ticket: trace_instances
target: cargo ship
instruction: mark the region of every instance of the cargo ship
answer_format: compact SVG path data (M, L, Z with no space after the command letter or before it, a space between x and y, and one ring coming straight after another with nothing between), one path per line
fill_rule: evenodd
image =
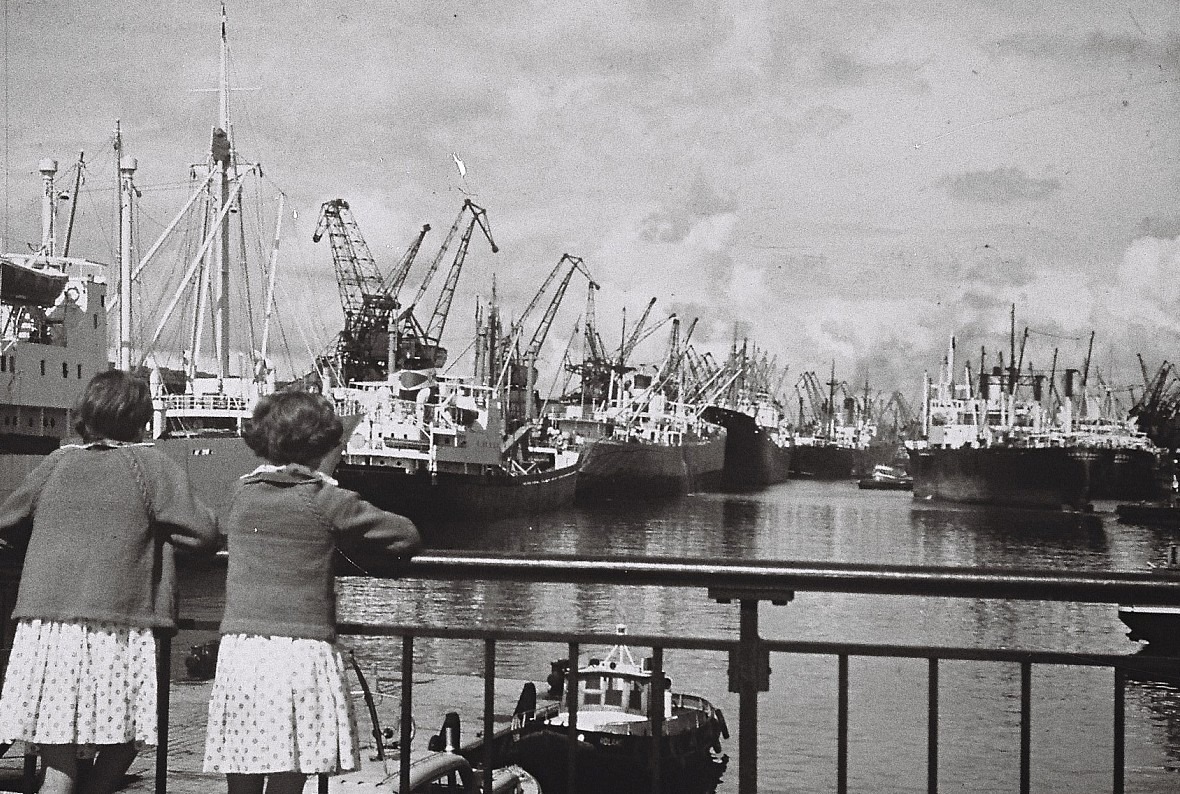
M596 438L585 439L580 451L577 497L579 501L595 501L603 499L640 499L663 498L720 489L725 468L727 430L723 427L706 421L694 407L669 401L658 395L646 399L642 410L615 412L608 418L593 423L604 432ZM567 425L559 418L555 423L559 429Z
M776 395L783 376L765 354L747 340L739 346L735 337L726 365L721 371L721 389L714 389L701 415L703 419L726 429L725 461L720 488L728 492L754 491L788 480L792 461L792 442L783 406Z
M1032 399L1022 399L1018 393L1020 374L1015 368L982 373L977 384L953 382L955 342L953 338L937 384L927 379L922 417L924 440L907 443L914 498L978 504L1056 510L1084 510L1089 506L1090 490L1085 456L1066 446L1064 437L1052 427L1048 411L1040 399L1046 396L1044 375L1031 375Z
M681 342L678 320L674 314L644 331L644 325L654 298L614 354L606 354L595 330L592 286L585 321L584 361L569 368L580 376L577 388L546 408L544 419L552 432L580 451L577 501L587 503L605 500L650 500L721 489L726 458L726 429L703 418L704 402L687 398L685 359L689 348ZM661 364L632 366L626 361L635 344L665 323L673 324L668 349Z
M804 373L796 387L799 394L798 422L792 440L791 477L805 479L828 480L858 479L870 475L876 464L893 464L897 455L896 444L881 444L877 438L877 427L870 410L867 391L862 400L847 394L843 383L836 380L834 364L825 393L815 372Z
M339 375L339 382L327 388L342 413L360 415L360 422L350 435L334 474L340 483L377 506L407 516L421 526L492 520L545 512L573 502L579 474L578 451L537 417L535 361L557 306L581 260L565 256L539 290L534 305L555 281L557 272L569 265L567 276L550 295L550 308L525 351L515 347L527 309L510 330L503 326L494 294L487 306L477 304L473 368L470 376L443 375L449 352L439 343L472 236L478 224L495 254L497 250L484 209L467 200L433 261L440 262L453 236L463 227L457 252L431 316L421 323L412 314L420 299L416 298L397 315L399 286L406 280L420 236L388 281L382 278L346 201L338 199L324 204L316 240L325 234L331 242L338 282L345 299L345 326L326 369ZM435 269L430 267L417 293L422 296ZM365 373L376 373L377 379L364 379Z
M48 158L38 164L42 179L42 240L33 253L0 253L0 417L0 500L7 497L44 458L74 433L75 406L86 384L97 373L107 369L107 265L83 258L66 256L70 243L58 239L58 206L63 193L55 184L58 162Z
M474 520L488 521L552 510L573 501L579 476L578 450L542 443L533 426L525 423L510 433L505 423L505 391L461 378L444 377L428 371L403 370L388 381L354 383L330 390L342 412L362 417L350 436L334 473L341 486L353 490L378 507L403 515L424 526Z
M701 413L702 419L725 428L726 434L723 471L720 486L721 490L729 492L755 491L788 480L792 461L792 448L789 436L781 432L777 423L766 423L759 421L761 412L753 404L746 410L709 404Z

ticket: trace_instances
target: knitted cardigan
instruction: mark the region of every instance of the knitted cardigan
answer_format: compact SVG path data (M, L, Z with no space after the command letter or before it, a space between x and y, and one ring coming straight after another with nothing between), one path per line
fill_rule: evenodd
M421 545L419 534L410 519L379 509L322 474L296 464L281 467L265 466L239 480L224 525L229 556L225 608L220 633L291 637L335 641L336 611L334 557L337 544L349 546L351 552L389 559L411 556Z
M218 538L214 514L193 497L184 469L150 444L99 443L63 446L50 454L0 506L0 540L18 552L27 545L13 618L27 619L88 620L144 628L174 629L177 614L175 549L214 549Z

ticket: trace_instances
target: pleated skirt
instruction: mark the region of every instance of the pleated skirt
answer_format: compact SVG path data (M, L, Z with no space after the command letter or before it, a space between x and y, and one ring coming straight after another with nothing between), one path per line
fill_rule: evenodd
M76 744L84 756L100 745L134 742L141 747L157 744L156 644L152 630L94 621L55 621L32 619L18 622L0 696L0 742L22 743L34 751L38 745Z
M360 768L360 751L354 708L349 694L343 657L332 643L317 640L235 634L222 636L208 711L208 722L203 771L225 774L264 774L293 771L308 774L335 774Z

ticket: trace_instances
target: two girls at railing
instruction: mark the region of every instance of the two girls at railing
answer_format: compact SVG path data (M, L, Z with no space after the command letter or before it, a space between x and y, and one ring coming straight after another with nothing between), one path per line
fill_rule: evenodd
M405 518L379 510L316 470L325 455L341 444L342 426L326 398L302 392L282 392L260 400L244 440L266 463L240 480L222 525L193 495L182 467L142 440L152 409L147 383L125 372L113 370L98 374L87 386L78 409L81 444L64 446L47 457L0 508L0 541L25 557L14 617L18 622L0 699L0 743L20 742L41 757L44 767L43 794L104 793L116 790L140 747L157 744L156 633L176 630L175 557L177 550L213 551L220 532L227 536L230 555L218 666L209 707L204 770L225 773L230 794L301 792L307 775L347 771L360 766L356 723L344 681L344 663L334 644L336 619L332 559L336 549L398 558L411 555L421 544L416 528Z

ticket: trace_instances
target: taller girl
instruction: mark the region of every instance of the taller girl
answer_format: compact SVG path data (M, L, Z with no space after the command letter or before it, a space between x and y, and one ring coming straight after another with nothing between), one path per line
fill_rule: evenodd
M46 771L41 793L70 794L77 784L78 757L95 758L79 789L90 794L113 792L141 746L157 744L157 683L154 632L175 630L176 612L175 548L214 548L218 535L212 513L194 499L182 468L151 445L141 443L152 409L148 384L124 371L111 370L95 375L82 395L76 428L85 443L55 449L0 507L0 538L11 547L27 547L14 615L18 622L0 699L0 742L25 741L41 754Z

